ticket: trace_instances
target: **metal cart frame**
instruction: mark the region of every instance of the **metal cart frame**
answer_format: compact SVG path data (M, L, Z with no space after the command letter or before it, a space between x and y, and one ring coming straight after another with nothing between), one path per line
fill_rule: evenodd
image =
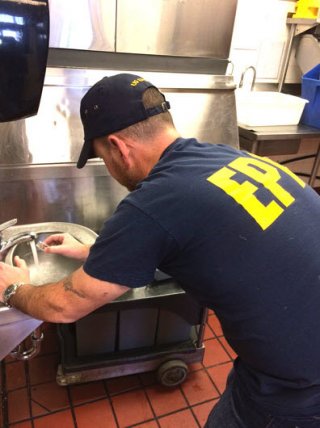
M157 371L157 379L162 385L173 387L180 384L186 379L188 372L188 364L203 361L205 347L203 343L204 331L207 318L207 309L201 306L196 302L174 281L170 279L153 284L149 286L131 290L113 302L92 313L99 317L99 329L101 325L101 320L111 314L115 322L104 334L111 336L116 329L115 340L115 347L110 351L89 354L91 346L90 335L85 333L84 338L87 355L79 355L79 343L77 343L77 324L58 324L58 333L61 345L61 362L58 367L56 381L61 386L152 371ZM123 314L140 314L144 310L153 315L157 313L156 327L153 337L149 335L153 343L149 346L135 346L134 338L129 349L121 349L121 325ZM160 327L167 334L176 336L174 341L170 340L166 343L157 343L155 338L161 336ZM191 330L188 338L183 331L179 341L179 331L180 319ZM173 320L170 325L161 326L161 319L159 323L159 313L163 320L173 313ZM134 318L127 327L135 332ZM94 316L90 313L87 317ZM150 328L146 325L146 329Z

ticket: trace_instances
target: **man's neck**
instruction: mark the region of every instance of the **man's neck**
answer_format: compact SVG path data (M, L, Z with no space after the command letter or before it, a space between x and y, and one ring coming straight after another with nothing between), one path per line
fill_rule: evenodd
M164 152L176 139L180 137L180 134L174 129L170 129L162 133L150 142L149 148L150 148L148 159L148 166L149 172L155 165L159 160ZM146 146L149 144L147 142Z

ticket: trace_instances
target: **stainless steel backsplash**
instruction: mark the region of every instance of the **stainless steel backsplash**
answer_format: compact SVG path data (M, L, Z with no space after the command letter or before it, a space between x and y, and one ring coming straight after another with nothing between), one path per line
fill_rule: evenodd
M109 176L101 162L91 160L83 170L77 170L75 165L83 142L83 133L79 115L80 99L89 87L103 76L114 74L119 71L107 70L81 70L48 68L39 111L37 115L28 119L0 124L0 223L16 216L20 224L47 221L66 221L82 224L98 232L106 218L110 217L116 206L127 192ZM202 141L238 146L238 137L234 93L235 85L231 76L218 76L170 73L137 72L151 81L165 93L172 106L172 114L178 130L185 137L196 137Z

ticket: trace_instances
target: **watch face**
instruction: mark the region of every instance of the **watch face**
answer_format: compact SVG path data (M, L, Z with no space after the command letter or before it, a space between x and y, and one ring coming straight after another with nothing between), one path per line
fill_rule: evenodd
M8 303L11 297L15 294L17 289L18 289L21 284L12 284L8 286L4 292L3 297L3 303L8 306L10 307L10 305Z
M4 301L7 301L9 297L10 297L12 292L14 289L14 285L10 285L5 289L4 294Z

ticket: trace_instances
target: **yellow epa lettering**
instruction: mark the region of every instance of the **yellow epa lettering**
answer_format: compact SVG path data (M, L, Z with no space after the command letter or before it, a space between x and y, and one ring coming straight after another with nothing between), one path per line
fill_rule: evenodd
M263 160L255 156L252 157L239 157L207 178L209 182L223 190L247 211L263 230L267 229L284 211L284 207L289 207L295 200L293 196L278 183L281 177L278 169L282 170L297 182L301 187L305 187L305 183L285 167L276 163L271 160L263 158ZM269 204L264 205L255 195L259 187L247 180L242 183L240 183L232 178L239 172L242 173L256 182L262 185L272 193L276 200L272 200Z
M284 172L297 182L300 186L304 188L306 185L306 183L302 180L290 170L286 167L283 165L279 164L276 162L268 158L263 157L263 158L260 157L254 154L250 154L251 156L261 160L262 161L270 164L273 165Z
M136 86L141 82L145 81L145 79L143 78L138 78L134 80L130 83L130 87L131 86L135 87Z

